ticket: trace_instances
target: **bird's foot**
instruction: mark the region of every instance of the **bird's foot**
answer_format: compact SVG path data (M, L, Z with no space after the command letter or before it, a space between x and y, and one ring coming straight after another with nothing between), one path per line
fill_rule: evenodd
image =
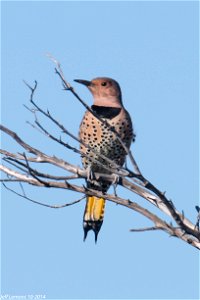
M87 174L87 181L91 183L93 183L93 182L95 179L95 175L90 165L89 165L86 170Z
M112 183L114 191L114 194L117 198L117 191L116 191L118 183L119 183L119 175L115 174L112 175L114 175L114 179Z

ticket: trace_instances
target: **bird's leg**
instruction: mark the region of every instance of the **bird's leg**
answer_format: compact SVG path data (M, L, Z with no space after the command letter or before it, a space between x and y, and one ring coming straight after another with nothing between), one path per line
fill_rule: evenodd
M199 206L195 206L196 209L198 213L197 220L195 227L196 230L196 227L198 231L199 230L200 216L200 207Z
M95 180L95 175L91 167L91 165L88 165L87 169L86 167L87 177L87 181L91 183Z
M128 169L127 156L125 159L125 169L128 170Z
M115 174L112 175L114 175L114 179L112 183L114 191L114 194L117 198L117 191L116 193L117 186L119 182L119 175Z

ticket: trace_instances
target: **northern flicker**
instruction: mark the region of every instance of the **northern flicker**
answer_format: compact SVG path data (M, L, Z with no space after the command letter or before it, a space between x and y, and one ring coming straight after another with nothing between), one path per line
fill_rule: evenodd
M99 153L105 156L120 166L123 166L127 153L117 137L116 134L111 131L106 124L104 124L88 111L86 111L80 125L79 138L91 148L95 149L95 153L83 145L79 145L81 150L88 157L82 157L82 162L83 166L93 172L98 172L106 174L110 173L108 169L104 169L103 166L94 162L94 158L107 167L110 168L110 163L97 155ZM105 77L99 77L90 81L86 80L76 79L75 81L84 85L89 89L93 96L94 102L91 108L102 120L106 120L108 124L115 128L121 139L128 149L130 148L131 142L134 138L132 123L129 114L123 106L120 86L115 80ZM89 230L93 230L95 235L95 242L97 241L97 237L103 222L105 206L105 202L104 198L98 198L94 196L88 196L86 202L85 210L83 218L84 240L86 239ZM96 180L86 180L87 187L96 190L106 193L112 183L105 180L100 182Z

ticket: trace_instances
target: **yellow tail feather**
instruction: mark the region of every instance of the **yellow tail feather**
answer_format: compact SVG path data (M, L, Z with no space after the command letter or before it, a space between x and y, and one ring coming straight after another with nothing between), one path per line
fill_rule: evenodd
M90 196L86 198L88 199L87 200L84 215L83 221L84 235L84 240L86 239L88 231L91 230L93 230L95 234L95 242L97 241L97 237L100 229L103 222L104 213L105 207L105 201L103 198L99 198L94 196Z

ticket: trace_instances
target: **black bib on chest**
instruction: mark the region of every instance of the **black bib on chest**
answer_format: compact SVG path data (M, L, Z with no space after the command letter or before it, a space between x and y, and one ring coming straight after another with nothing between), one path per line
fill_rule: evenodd
M115 117L120 113L121 109L122 108L113 107L109 107L93 105L91 107L94 112L101 118L104 118L111 119Z

